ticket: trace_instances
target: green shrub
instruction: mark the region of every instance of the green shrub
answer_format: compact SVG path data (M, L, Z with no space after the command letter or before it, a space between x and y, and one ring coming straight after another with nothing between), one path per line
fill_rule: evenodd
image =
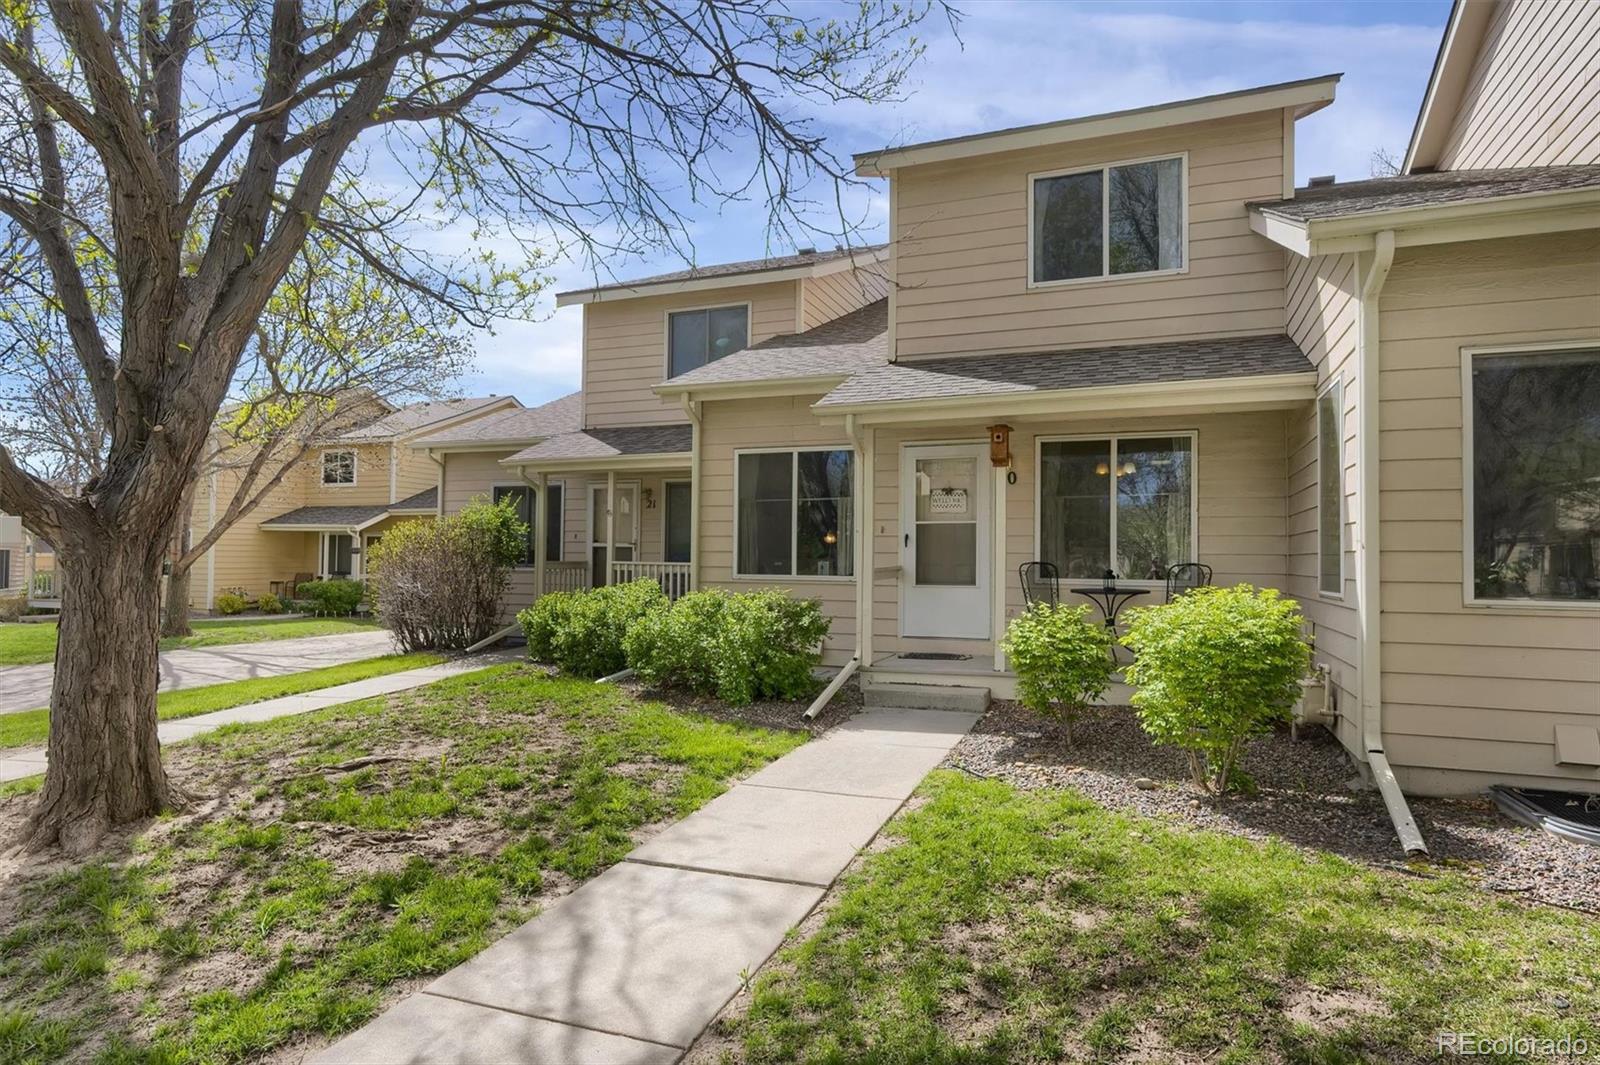
M301 583L296 591L299 597L309 602L314 613L333 615L347 615L353 612L360 603L364 593L364 586L358 581L336 578Z
M1114 668L1110 657L1112 641L1105 624L1090 616L1090 607L1037 603L1010 623L1001 646L1018 681L1019 701L1033 712L1062 721L1068 746L1073 744L1072 726L1081 709L1105 692Z
M23 615L27 608L27 599L25 594L0 594L0 622L13 622Z
M284 612L285 606L279 596L269 592L261 595L257 602L257 609L264 614L279 614Z
M580 676L599 677L620 671L626 664L623 640L630 626L650 611L664 609L668 600L656 581L644 579L588 591L545 596L519 615L519 622L528 634L530 655L556 663L564 672Z
M497 504L478 496L456 513L439 519L405 522L389 530L369 551L372 604L381 623L393 633L399 649L406 652L425 649L461 650L487 638L502 627L504 596L512 567L521 560L529 527L517 518L515 501L507 497Z
M1243 584L1230 588L1198 588L1165 604L1127 611L1125 643L1138 657L1125 671L1126 680L1138 688L1132 698L1143 727L1156 743L1179 746L1187 752L1195 782L1221 794L1235 781L1238 755L1249 738L1270 731L1276 723L1288 722L1310 664L1310 648L1301 635L1302 621L1296 601L1280 598L1278 591Z
M240 614L249 607L249 602L244 596L235 592L222 592L217 595L214 603L216 611L220 614L230 616Z
M652 611L638 619L626 637L627 663L649 683L716 696L733 705L744 705L758 698L798 699L807 696L817 687L813 671L820 661L820 646L831 625L816 600L795 599L779 589L736 594L713 589L684 596L668 609Z

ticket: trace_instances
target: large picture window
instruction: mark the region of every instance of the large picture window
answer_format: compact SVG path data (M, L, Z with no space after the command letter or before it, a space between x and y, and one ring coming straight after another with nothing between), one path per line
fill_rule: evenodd
M1164 580L1168 566L1194 560L1195 497L1194 492L1194 438L1190 435L1149 437L1120 437L1047 441L1040 444L1039 497L1040 559L1055 564L1063 580L1099 580L1109 568L1125 580Z
M1032 179L1030 284L1040 284L1105 277L1178 271L1185 267L1184 162L1182 156L1103 167L1070 173L1037 176Z
M675 377L747 347L749 331L749 307L742 305L677 312L668 315L668 377Z
M537 536L533 504L538 491L530 486L498 486L493 491L493 501L497 503L506 498L514 499L518 519L525 523L528 527L519 564L532 565L535 561L534 548ZM546 561L561 561L563 530L564 494L562 484L549 484L546 505Z
M850 450L810 450L806 451L744 453L737 455L737 575L745 576L847 577L853 575L853 456Z
M1600 601L1600 345L1582 349L1469 355L1469 386L1472 577L1474 597L1481 600Z
M1343 592L1343 455L1342 383L1336 379L1317 399L1319 590L1324 594L1338 596Z

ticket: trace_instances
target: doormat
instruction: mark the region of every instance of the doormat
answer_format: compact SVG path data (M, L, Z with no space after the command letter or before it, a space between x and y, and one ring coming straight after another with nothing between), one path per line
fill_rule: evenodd
M972 656L967 654L939 652L908 652L898 654L896 658L910 660L947 661L963 661L970 660Z
M1545 830L1562 837L1600 847L1600 796L1564 792L1496 786L1491 789L1496 804L1502 812L1513 819Z

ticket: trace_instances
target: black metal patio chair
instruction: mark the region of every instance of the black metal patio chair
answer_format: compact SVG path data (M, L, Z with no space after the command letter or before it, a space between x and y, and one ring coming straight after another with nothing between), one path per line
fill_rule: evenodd
M1058 587L1059 573L1055 564L1044 561L1030 561L1019 566L1019 577L1025 602L1029 607L1037 602L1046 603L1052 607L1058 605Z
M1171 565L1166 572L1166 597L1168 601L1195 588L1208 586L1212 583L1213 571L1209 565L1196 562L1189 562Z

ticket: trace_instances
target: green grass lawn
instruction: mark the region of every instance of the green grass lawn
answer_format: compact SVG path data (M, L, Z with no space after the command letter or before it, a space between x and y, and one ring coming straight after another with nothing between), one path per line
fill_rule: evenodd
M456 965L532 914L551 898L622 858L643 828L680 818L726 788L727 782L804 743L805 735L727 724L637 699L611 686L546 677L533 667L510 665L458 677L412 692L250 726L230 726L168 750L173 781L196 801L188 811L156 820L93 862L56 873L19 874L0 888L0 1062L235 1062L256 1059L300 1038L331 1038L365 1022L413 981ZM0 799L0 832L21 819L29 799Z
M813 934L790 947L758 978L746 1012L722 1021L717 1032L724 1060L759 1062L1273 1062L1318 1063L1435 1061L1439 1032L1600 1040L1600 921L1571 912L1522 904L1489 894L1454 872L1386 873L1294 849L1112 813L1070 792L1025 792L945 771L923 783L924 804L889 826L899 844L872 856L850 877Z
M435 664L444 660L444 656L430 653L390 655L280 676L263 677L162 693L157 696L158 717L162 720L178 719L290 695L299 694L350 682ZM48 737L48 708L0 715L0 749L43 745Z
M375 628L377 623L367 618L309 618L269 619L242 619L201 620L194 622L192 636L161 640L160 649L195 648L315 636L332 635ZM48 663L54 660L57 626L53 623L0 623L0 666Z

